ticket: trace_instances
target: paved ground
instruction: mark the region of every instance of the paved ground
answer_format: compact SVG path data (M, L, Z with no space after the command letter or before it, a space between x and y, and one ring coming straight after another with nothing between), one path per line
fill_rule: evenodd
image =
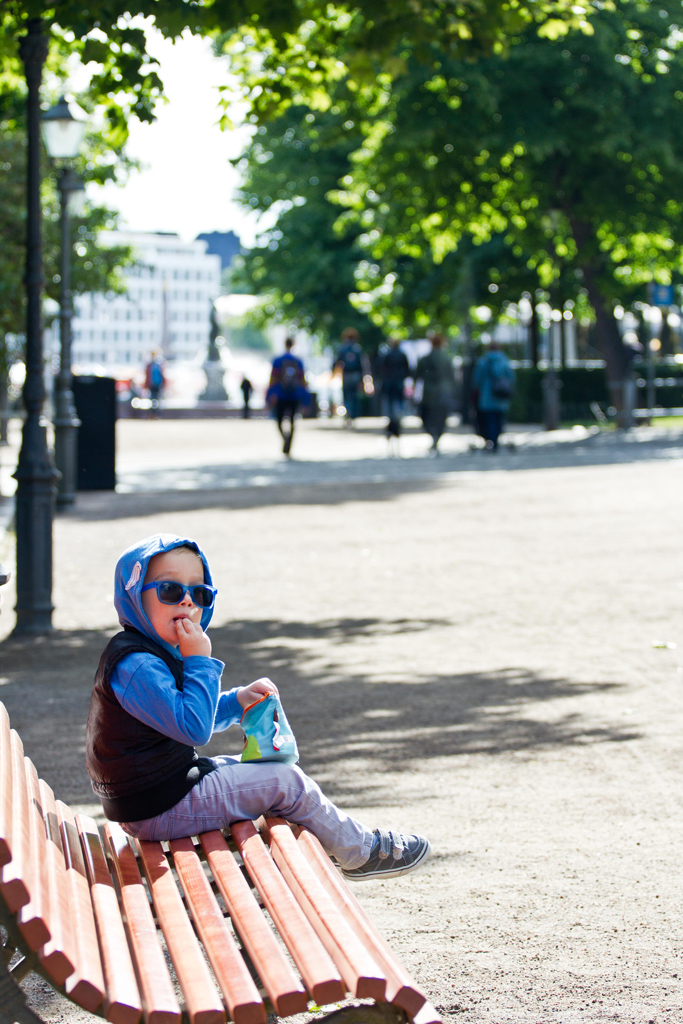
M75 508L55 521L55 633L32 644L9 638L0 646L0 694L41 773L70 803L95 811L83 766L83 730L92 676L100 650L115 628L110 583L116 555L132 541L160 528L196 535L209 554L221 595L211 634L230 685L268 673L279 683L306 767L338 802L369 823L424 830L435 850L428 868L403 879L355 887L367 908L450 1023L469 1024L683 1021L683 970L680 872L683 792L683 658L680 526L683 467L683 435L642 428L630 435L514 432L517 449L494 456L469 451L470 437L452 432L439 459L428 459L423 435L406 436L402 459L387 459L384 439L369 420L354 434L326 422L304 423L291 465L277 455L272 422L153 422L119 423L120 494L82 493ZM32 995L50 1021L90 1021L33 986ZM11 631L13 595L7 588L0 638ZM0 556L11 561L11 535Z

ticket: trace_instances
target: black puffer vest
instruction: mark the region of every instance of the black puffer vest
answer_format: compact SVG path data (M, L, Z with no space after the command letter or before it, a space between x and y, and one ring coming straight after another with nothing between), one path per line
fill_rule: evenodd
M112 638L101 656L92 693L86 731L86 763L93 789L100 799L106 816L109 820L130 822L151 818L171 808L207 774L216 768L210 758L200 757L192 746L174 740L142 722L124 710L111 688L110 677L115 666L125 656L134 652L146 652L162 659L168 667L179 690L183 689L183 662L173 656L157 643L131 627L126 627Z

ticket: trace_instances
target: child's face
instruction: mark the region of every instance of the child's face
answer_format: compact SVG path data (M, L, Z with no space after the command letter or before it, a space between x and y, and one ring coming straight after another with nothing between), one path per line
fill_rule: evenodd
M159 601L156 590L152 588L141 595L143 609L153 628L160 638L173 646L177 646L179 642L176 626L176 621L181 618L188 618L195 623L200 623L203 610L193 603L189 593L185 594L181 602L175 605L165 604ZM202 584L204 580L202 561L196 553L186 548L179 548L153 556L150 560L144 582L145 584L162 581L172 581L187 585Z

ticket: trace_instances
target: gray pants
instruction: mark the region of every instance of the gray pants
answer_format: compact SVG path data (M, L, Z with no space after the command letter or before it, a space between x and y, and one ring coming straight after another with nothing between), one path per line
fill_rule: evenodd
M372 831L344 813L325 797L318 785L297 766L278 762L241 763L239 757L219 756L212 759L218 768L206 776L182 799L170 809L155 817L135 822L120 823L125 833L142 840L169 840L227 827L230 823L241 820L254 820L266 813L284 817L293 822L307 827L316 835L327 852L335 857L343 869L351 869L361 866L369 857L373 839Z

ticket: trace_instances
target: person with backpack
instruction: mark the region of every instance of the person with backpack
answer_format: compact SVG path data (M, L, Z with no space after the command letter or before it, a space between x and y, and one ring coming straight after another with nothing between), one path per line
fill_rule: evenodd
M514 390L515 378L514 372L507 357L497 342L491 340L485 353L480 357L475 366L472 379L473 398L477 413L478 428L485 442L486 451L497 452L499 439Z
M151 403L150 410L150 416L155 416L158 412L160 401L166 382L164 370L164 363L159 353L153 352L150 360L145 369L145 387L148 391Z
M300 404L307 396L304 366L301 360L293 354L294 339L288 337L285 341L285 352L273 360L270 381L266 396L268 404L274 412L280 434L283 440L283 453L289 458L293 439L295 417Z
M411 374L408 358L402 349L398 338L390 338L385 349L381 350L377 366L377 373L381 382L381 393L383 410L388 419L386 430L387 438L390 444L393 440L397 442L401 432L401 417L403 412L405 381Z
M351 427L359 412L359 395L364 385L371 394L371 378L368 360L359 343L359 334L355 328L347 328L342 333L342 343L336 355L333 366L333 372L341 372L342 378L343 401L346 412L345 417L346 426Z

